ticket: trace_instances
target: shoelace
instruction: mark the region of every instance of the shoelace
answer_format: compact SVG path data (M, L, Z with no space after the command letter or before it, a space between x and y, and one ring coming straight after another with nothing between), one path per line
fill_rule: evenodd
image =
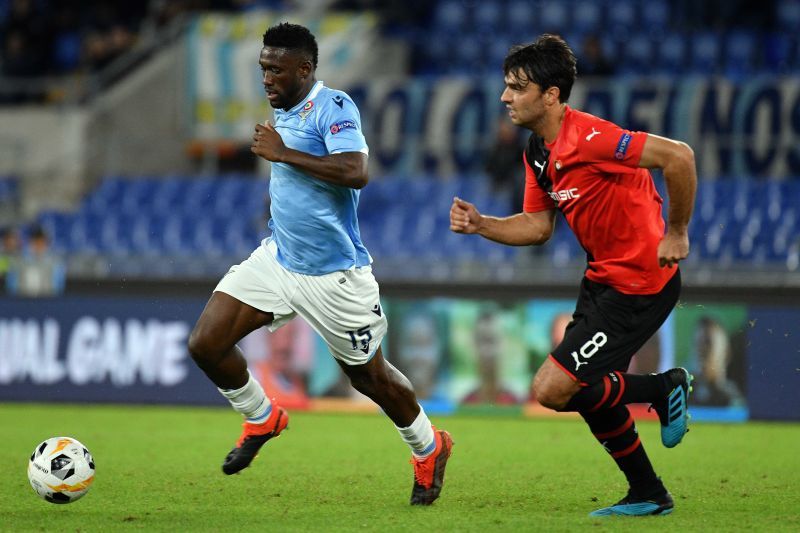
M436 451L429 456L421 460L412 457L410 461L414 468L414 474L416 482L426 488L430 488L433 482L433 475L435 467L435 463Z
M279 416L275 421L271 430L270 431L257 433L249 431L254 425L246 422L242 424L244 430L237 442L237 447L241 447L244 442L248 437L255 436L261 436L266 435L273 432L277 429L280 418ZM266 425L269 421L269 418L264 424Z

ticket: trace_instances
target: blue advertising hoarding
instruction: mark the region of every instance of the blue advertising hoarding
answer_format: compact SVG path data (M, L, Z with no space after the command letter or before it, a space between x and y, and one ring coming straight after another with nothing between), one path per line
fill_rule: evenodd
M800 322L800 309L787 307L767 307L753 306L749 312L749 326L747 338L748 366L747 374L748 382L748 402L752 418L771 420L800 420L800 334L797 329Z
M186 404L223 404L222 399L213 386L191 360L186 347L188 336L205 303L204 299L71 297L48 299L5 299L0 302L0 400L163 403Z
M203 308L206 298L172 297L67 297L48 299L0 299L0 401L19 401L225 405L224 399L192 361L186 345L192 327ZM502 305L495 301L461 298L383 299L391 325L384 347L385 356L409 377L428 412L443 414L477 405L520 408L532 401L529 388L533 374L552 348L572 313L573 300L524 299ZM696 377L690 406L695 420L740 421L748 419L800 420L800 337L796 333L800 312L797 308L683 302L656 335L632 358L632 373L658 372L674 366L686 366ZM250 367L269 395L291 409L314 408L314 398L333 397L373 405L352 389L320 338L303 320L296 320L272 334L262 327L240 343Z

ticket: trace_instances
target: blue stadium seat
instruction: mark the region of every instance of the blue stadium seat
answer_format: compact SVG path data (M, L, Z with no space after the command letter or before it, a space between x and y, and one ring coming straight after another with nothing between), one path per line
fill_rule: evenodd
M520 35L528 35L521 41L526 42L532 40L532 35L536 34L538 30L537 24L539 24L536 7L529 0L511 0L508 5L507 10L507 18L509 30Z
M771 72L778 73L790 73L800 71L798 48L800 43L796 34L785 32L771 32L766 35L763 40L763 58L764 68Z
M99 252L104 248L101 242L103 223L103 215L99 215L94 213L78 213L73 219L69 230L67 250L71 252L87 253L94 254Z
M82 203L82 209L88 211L99 213L103 213L109 210L119 210L121 206L123 197L125 192L125 186L126 180L119 178L106 178L92 191L85 197Z
M50 236L52 249L62 253L72 251L71 246L71 229L74 218L74 215L59 212L47 211L42 211L37 218L37 221L47 233Z
M459 39L458 43L450 48L450 55L451 59L450 72L455 73L474 74L477 69L482 69L488 66L488 55L486 52L486 42L479 38L474 37L466 39ZM498 69L498 66L493 67Z
M606 18L606 27L617 40L624 41L632 29L638 27L638 14L635 0L609 0L605 6Z
M485 60L489 70L494 69L497 73L501 73L502 64L512 45L518 44L512 36L508 34L499 33L488 43Z
M266 191L265 182L237 176L226 176L215 179L108 179L88 194L78 213L41 212L37 220L51 236L55 250L71 253L121 256L130 261L129 273L146 264L140 257L168 256L194 258L193 272L208 268L216 260L229 260L230 256L246 257L265 235L263 195ZM403 261L417 256L432 261L462 260L488 263L497 267L513 263L521 250L451 233L449 229L449 206L454 195L474 202L482 212L503 216L509 213L509 197L492 190L485 175L471 175L445 179L423 175L408 177L382 177L362 191L359 212L362 238L376 260ZM694 252L689 260L724 265L738 260L755 264L784 263L794 247L800 246L800 180L755 180L730 177L698 182L696 210L689 229ZM584 253L563 220L559 220L550 246L545 251L556 265L583 261ZM168 273L181 273L181 267L172 262ZM656 180L662 191L664 182Z
M131 234L129 230L132 222L133 215L122 213L114 213L110 212L99 216L95 230L99 233L97 241L98 247L98 252L114 255L126 255L130 253L132 247L130 241Z
M77 68L80 62L82 53L82 45L81 36L78 31L63 31L57 35L53 46L54 54L54 60L57 67L61 72L68 72Z
M469 23L468 11L465 7L462 2L455 0L442 0L436 5L433 17L433 28L447 32L463 33L468 29Z
M719 70L720 46L720 36L713 32L699 32L692 35L691 39L689 63L689 67L693 72L705 74L714 73Z
M664 0L648 0L650 1L640 3L641 11L640 17L642 28L651 35L656 36L667 34L670 24L670 7L668 2Z
M133 219L129 227L130 237L130 250L132 254L155 255L161 252L162 244L161 236L163 235L163 218L146 214L141 214Z
M754 66L755 55L757 51L757 46L756 37L752 32L744 31L735 31L727 34L725 38L725 52L724 67L726 75L734 79L742 79L750 73Z
M496 31L502 29L505 25L505 8L500 2L491 0L478 3L475 8L473 16L475 27L483 31Z
M621 64L621 73L638 74L645 74L650 73L653 69L654 57L653 42L649 35L644 33L637 33L630 36L626 44L620 48L624 54L624 60Z
M193 221L193 226L192 247L200 254L207 256L218 256L226 252L225 248L226 228L229 223L226 218L211 216L207 216ZM255 249L257 243L253 242L251 248Z
M791 32L796 34L800 26L800 0L778 0L776 8L776 20L779 28L785 31Z
M190 187L193 181L187 178L173 177L162 180L159 185L157 193L151 205L151 211L155 213L173 213L184 208L185 198Z
M211 179L198 179L193 181L187 190L183 199L184 211L188 213L195 213L210 212L213 208L215 200L216 186L216 181Z
M657 43L656 52L656 70L659 72L672 75L680 74L686 70L686 43L687 37L681 33L671 32Z
M599 34L603 32L603 27L602 10L601 5L597 2L589 0L578 0L575 4L572 10L573 15L572 20L571 29L583 33L595 33Z
M194 236L194 224L197 220L178 214L174 214L165 216L163 230L163 251L169 254L180 255L189 255L195 252L193 236Z
M551 33L561 34L570 29L568 24L570 23L568 9L568 5L564 2L556 0L542 0L539 4L537 11L538 17L538 22L541 26L543 31Z
M123 181L123 194L119 208L124 212L134 214L139 213L150 208L156 197L160 184L160 180L156 178L138 178Z
M19 186L17 178L8 176L0 176L0 203L13 202L17 201L19 196Z

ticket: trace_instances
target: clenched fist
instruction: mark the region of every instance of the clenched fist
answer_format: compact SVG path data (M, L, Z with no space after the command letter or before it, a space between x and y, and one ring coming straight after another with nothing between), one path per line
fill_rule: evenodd
M286 149L284 142L274 127L270 122L265 125L256 124L251 147L251 151L255 154L269 161L278 162L282 160L282 156Z
M453 232L465 234L476 234L480 227L481 215L474 205L455 196L450 211L450 228Z

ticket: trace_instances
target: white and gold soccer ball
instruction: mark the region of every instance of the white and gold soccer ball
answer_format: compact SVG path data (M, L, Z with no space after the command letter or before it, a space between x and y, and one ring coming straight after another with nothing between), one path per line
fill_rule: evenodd
M84 496L88 491L95 477L95 465L93 457L85 446L75 439L68 437L54 437L44 441L37 446L31 455L28 467L28 478L35 492L42 498L51 503L64 504L73 502Z

